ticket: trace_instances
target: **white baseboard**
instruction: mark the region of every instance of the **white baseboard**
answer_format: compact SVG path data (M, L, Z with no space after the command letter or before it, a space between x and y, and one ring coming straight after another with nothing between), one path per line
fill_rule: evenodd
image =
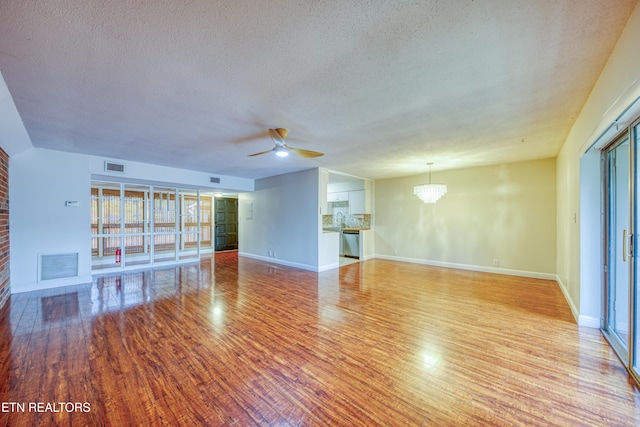
M556 275L555 279L559 287L563 294L563 295L569 306L573 316L577 323L582 326L587 326L585 325L581 325L580 320L580 315L578 310L573 301L570 297L566 288L560 277Z
M421 259L375 254L375 258L404 262L420 264L434 266L466 270L491 273L541 279L552 280L556 280L556 274L525 271L483 266L471 265Z
M332 263L334 264L329 264L318 267L316 271L319 272L321 272L337 268L341 267L339 263Z
M573 316L579 326L592 328L596 329L600 329L601 325L601 322L599 318L580 314L572 299L570 297L567 290L565 285L560 277L556 277L556 281L564 296L571 310Z
M442 267L525 277L552 280L556 281L563 294L578 325L598 329L600 328L600 319L590 316L580 315L575 305L570 297L562 280L554 274L488 267L411 258L377 254L364 257L363 261L374 258ZM11 284L11 294L89 283L93 282L92 275L72 278L46 281L16 285ZM318 272L339 268L339 262L316 267L310 265L242 252L238 252L239 256L260 260L265 262L297 268L309 271ZM167 266L156 266L160 268Z
M563 295L569 306L576 323L580 326L595 328L600 328L600 319L587 316L580 315L578 310L568 293L566 287L559 277L554 274L517 270L461 264L402 257L376 254L375 258L397 261L421 264L442 267L476 271L517 276L521 277L536 278L556 281Z
M579 326L594 328L600 328L600 319L588 316L580 315L564 284L556 274L507 269L445 262L385 255L379 254L367 257L362 260L375 258L403 262L441 267L483 272L531 278L535 278L556 281L562 293L569 306L573 316ZM274 258L239 252L239 256L242 256L276 264L299 268L310 271L319 272L328 270L338 268L340 264L333 264L317 267L283 260Z
M18 285L11 284L11 294L49 289L68 286L93 283L93 278L103 276L114 275L152 269L157 270L175 267L179 267L190 264L199 263L201 259L188 259L175 262L165 263L161 263L153 265L134 265L121 268L119 267L111 269L98 270L93 272L92 275L61 279L45 280L34 283L25 283Z
M394 256L377 254L364 257L361 261L376 258L389 260L442 267L484 272L524 277L535 278L550 280L556 280L557 276L555 274L535 272L489 267L444 262ZM289 266L315 272L320 272L339 267L339 264L331 264L320 266L315 266L293 262L281 259L259 255L239 251L238 255L271 263Z
M601 326L599 318L595 318L591 316L580 315L578 318L578 325L580 326L592 328L596 329L600 329Z
M18 285L11 284L11 294L15 294L24 292L28 292L47 289L69 286L92 283L93 280L91 275L87 276L80 276L71 278L48 280L35 283L25 283Z
M314 266L285 260L277 258L270 257L264 256L243 252L238 252L238 256L259 260L274 264L283 265L287 266L306 270L310 271L319 272L321 267Z

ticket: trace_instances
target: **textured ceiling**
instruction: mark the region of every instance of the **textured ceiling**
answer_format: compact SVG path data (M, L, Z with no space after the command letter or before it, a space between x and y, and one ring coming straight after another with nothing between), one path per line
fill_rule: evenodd
M638 0L530 0L332 1L302 0L166 1L4 0L0 2L0 69L34 146L178 167L225 175L259 178L318 166L373 179L425 173L427 162L435 162L434 170L467 167L556 156ZM272 148L267 132L268 127L288 127L288 143L294 147L326 152L326 156L307 160L293 155L283 159L272 154L247 158L248 154Z

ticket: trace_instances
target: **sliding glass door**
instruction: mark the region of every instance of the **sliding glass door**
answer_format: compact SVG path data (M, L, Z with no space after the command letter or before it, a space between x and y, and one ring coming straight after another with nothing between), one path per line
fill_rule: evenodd
M111 183L93 182L91 190L91 225L92 269L104 269L120 267L122 253L121 248L123 247L122 234L122 208L121 204L122 200L121 185Z
M202 248L211 250L212 205L210 196L201 196L198 190L181 189L169 187L100 181L93 181L91 191L91 210L92 270L100 270L149 265L199 259Z
M179 190L179 233L178 252L180 260L195 259L199 257L200 239L201 239L199 223L201 213L200 202L197 191Z
M173 188L154 187L153 192L153 223L152 228L154 237L153 258L155 262L176 261L176 248L177 216L177 190Z
M605 237L604 312L602 327L603 333L625 365L636 379L640 381L640 345L639 330L640 288L638 271L640 267L639 244L640 221L638 217L640 210L640 162L638 154L640 122L636 122L631 126L604 150Z
M128 265L146 265L151 263L151 253L149 219L149 192L147 187L138 185L124 184L124 190L123 207L124 229L122 253L122 257L121 261Z
M606 231L608 237L606 279L607 284L605 292L606 303L603 329L609 340L625 363L628 358L629 324L629 304L630 276L632 264L630 260L629 245L631 233L630 212L630 147L628 135L624 135L608 148L606 152L607 198L607 226Z
M634 157L633 185L634 191L634 209L632 209L634 234L633 239L633 251L634 255L633 260L632 286L629 295L630 302L629 307L631 314L629 318L630 328L629 327L630 365L630 370L638 383L640 383L640 273L640 240L638 237L640 234L640 162L639 158L640 146L640 120L637 120L630 128L630 138L632 142Z

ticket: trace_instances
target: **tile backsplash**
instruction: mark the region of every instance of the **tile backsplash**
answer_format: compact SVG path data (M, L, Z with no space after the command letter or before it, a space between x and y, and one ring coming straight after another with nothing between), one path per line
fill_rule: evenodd
M323 215L323 227L361 228L370 228L371 214L351 215L349 212L349 204L348 200L343 202L333 202L333 213L330 215Z

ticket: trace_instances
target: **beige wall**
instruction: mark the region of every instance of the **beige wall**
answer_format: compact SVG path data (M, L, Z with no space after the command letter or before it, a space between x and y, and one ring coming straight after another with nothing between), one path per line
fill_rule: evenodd
M448 184L448 193L434 205L422 203L413 193L413 186L426 183L429 176L423 175L375 181L375 210L374 223L376 256L395 258L441 265L466 266L489 271L530 273L555 276L556 268L556 166L555 159L542 160L438 172L433 172L432 181ZM496 267L492 262L497 259L500 264Z
M585 295L581 295L580 265L581 253L579 229L580 224L580 159L584 152L595 140L640 94L640 4L635 9L591 94L568 136L557 159L558 189L557 193L558 201L557 222L558 226L557 247L558 252L557 269L560 284L574 307L581 313L581 300L585 302ZM589 287L588 292L598 297L600 290ZM577 221L572 220L577 213ZM597 251L599 247L591 249Z

